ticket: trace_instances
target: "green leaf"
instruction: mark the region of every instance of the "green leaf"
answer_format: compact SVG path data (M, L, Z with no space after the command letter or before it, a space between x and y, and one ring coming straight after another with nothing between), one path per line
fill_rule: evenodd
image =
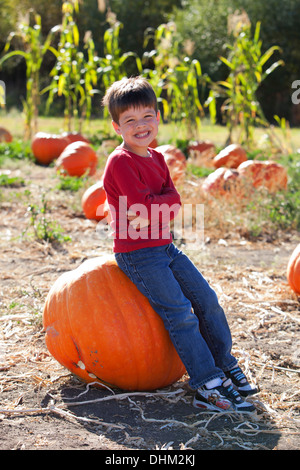
M217 84L223 86L227 88L232 89L233 85L226 81L218 81Z
M284 65L284 61L282 60L280 60L274 63L267 69L263 75L263 79L267 77L266 76L270 75L277 67L282 66Z
M281 48L278 46L273 46L267 50L261 57L258 63L261 66L263 66L269 59L274 53L276 50L281 51Z
M58 95L61 96L64 92L65 90L66 78L67 77L63 74L59 76L58 85Z
M0 65L1 67L2 63L13 56L19 55L23 57L27 60L29 54L23 51L17 50L18 51L13 51L8 53L3 57L2 57L0 61Z
M258 21L256 24L256 26L254 36L254 41L256 44L259 40L260 33L261 21Z
M219 59L232 70L234 70L234 65L230 62L229 61L229 60L221 56L220 55Z

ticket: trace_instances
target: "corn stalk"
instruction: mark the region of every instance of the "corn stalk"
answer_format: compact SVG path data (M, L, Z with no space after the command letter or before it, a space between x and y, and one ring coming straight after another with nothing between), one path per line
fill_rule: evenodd
M204 82L200 63L196 59L192 59L180 51L179 43L176 38L176 25L172 22L160 25L156 30L150 28L146 30L144 47L153 39L155 49L144 53L143 58L145 66L143 71L149 80L155 90L162 108L162 114L165 121L172 120L180 126L187 128L188 137L196 137L200 134L201 118L204 113L202 105L200 101L199 90Z
M41 19L40 15L34 14L35 25L30 26L30 11L28 15L28 21L20 23L18 31L9 34L4 50L5 54L0 61L0 67L7 60L15 56L20 56L24 58L26 62L26 98L23 102L24 118L24 139L27 140L31 138L32 133L37 132L38 126L38 109L40 101L39 76L40 70L45 53L49 50L54 52L51 42L55 29L51 30L44 43L42 42L41 27ZM24 50L15 50L7 52L10 49L12 40L17 36L21 39Z
M99 91L95 87L97 83L96 65L98 59L95 53L94 43L91 34L87 33L84 41L85 43L84 47L87 52L87 60L84 53L79 50L79 44L80 40L78 28L75 21L74 16L79 10L78 0L65 1L62 6L63 18L62 24L57 26L55 30L60 31L60 37L58 45L58 50L54 51L56 58L56 62L50 74L52 78L51 84L42 91L43 93L50 92L47 101L46 111L48 112L55 96L64 97L64 118L65 122L64 126L67 131L71 131L74 127L74 122L77 122L77 131L81 131L83 121L91 116L92 102L92 96Z
M106 89L115 82L126 76L127 76L126 65L127 59L133 58L138 73L142 73L142 64L140 59L136 53L130 51L128 52L122 53L120 48L119 41L120 30L123 26L121 22L117 21L114 15L112 13L107 17L107 21L110 23L110 27L104 32L104 57L98 58L98 64L97 73L102 81L105 90ZM107 114L107 109L103 111Z
M234 130L239 127L240 131L237 139L239 143L251 145L253 142L253 133L255 125L269 126L259 102L257 98L257 92L263 81L278 67L284 64L282 60L275 61L265 70L265 65L271 58L276 51L280 51L279 47L275 45L268 49L266 52L262 53L262 42L259 37L261 24L259 21L256 25L253 38L251 36L251 26L250 21L242 24L238 23L235 27L234 33L235 39L233 46L227 45L229 52L228 58L220 57L220 60L229 68L229 74L226 80L217 82L211 85L214 92L214 98L225 98L221 110L229 132L227 143L232 142Z

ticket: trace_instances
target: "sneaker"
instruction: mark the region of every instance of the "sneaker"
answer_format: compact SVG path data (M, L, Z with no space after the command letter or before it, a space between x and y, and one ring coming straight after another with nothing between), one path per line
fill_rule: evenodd
M246 402L240 395L233 387L230 379L225 379L221 385L213 388L209 389L205 386L198 388L194 397L193 406L200 409L220 412L229 411L247 412L251 412L255 411L255 407L250 403Z
M239 393L241 395L244 397L250 396L255 394L258 393L258 388L254 387L255 386L250 385L246 377L240 368L238 366L233 369L229 371L225 372L227 378L230 378L232 382L233 386Z

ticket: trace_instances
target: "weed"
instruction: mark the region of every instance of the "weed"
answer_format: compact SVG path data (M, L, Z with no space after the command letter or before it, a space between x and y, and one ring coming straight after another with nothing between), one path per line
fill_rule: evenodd
M29 204L28 209L27 209L30 216L29 226L26 229L22 234L24 236L27 231L30 227L33 229L33 234L36 240L44 240L50 242L60 242L69 241L72 239L68 236L63 235L61 226L55 221L51 221L48 217L48 207L46 199L43 193L41 200L41 207L35 204Z
M11 187L17 187L24 186L25 184L24 179L18 176L12 177L6 174L0 174L0 186Z
M67 190L72 192L76 192L77 191L83 187L87 179L85 176L80 177L64 175L59 175L59 181L57 185L56 186L57 189L62 190Z
M191 163L187 163L187 173L191 173L193 175L198 178L204 178L206 177L216 169L214 168L210 168L202 167L195 165Z
M23 160L25 159L30 160L34 160L34 159L29 142L25 142L21 140L16 140L10 143L0 143L0 168L7 164L7 160L12 160L10 159L19 160Z

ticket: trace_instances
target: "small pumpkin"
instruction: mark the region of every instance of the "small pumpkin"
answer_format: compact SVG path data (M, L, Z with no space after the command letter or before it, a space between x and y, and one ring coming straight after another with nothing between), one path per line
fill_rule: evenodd
M62 274L56 281L47 295L43 313L43 322L45 333L45 340L49 351L57 361L86 382L98 381L110 386L126 390L152 390L172 384L184 374L185 369L158 314L153 310L146 298L120 269L111 255L86 260L76 269Z
M212 142L208 140L202 140L200 141L191 141L188 145L188 151L195 151L201 153L205 152L212 149L214 152L215 150L215 144Z
M44 132L39 132L34 135L31 143L31 147L33 154L38 162L45 165L49 164L54 160L59 157L62 152L67 146L70 143L67 137L56 134L52 134Z
M179 184L183 183L185 177L186 169L186 158L183 152L178 148L172 145L162 145L155 148L155 150L163 154L166 163L169 169L171 177L175 185L179 185Z
M5 142L9 143L12 142L13 138L10 132L6 129L2 127L0 127L0 142Z
M80 141L76 141L68 145L62 152L56 162L56 167L61 173L65 173L71 176L82 176L87 173L91 176L95 174L98 162L98 158L96 153L88 143Z
M67 138L69 143L70 143L78 141L84 141L82 142L90 143L88 139L81 134L77 132L63 132L61 136L64 138L65 137Z
M247 156L246 152L240 145L236 144L231 144L220 151L214 158L214 164L215 168L225 167L230 168L236 169L239 165L247 160Z
M88 188L83 194L81 201L82 208L86 218L100 221L106 217L107 217L107 210L104 206L106 199L106 194L103 186L103 182L99 181Z
M202 184L202 190L207 194L218 197L219 196L225 196L230 197L234 194L237 195L239 191L240 187L239 182L239 175L237 171L233 169L229 169L224 167L221 167L216 170L206 177Z
M214 168L214 158L216 155L216 148L214 143L208 140L202 140L200 141L194 141L190 142L187 148L190 160L194 165L207 168Z
M166 155L171 155L177 159L182 161L186 163L186 158L183 152L178 148L172 145L167 144L165 145L161 145L155 148L155 150L161 153L165 156Z
M287 276L288 282L290 286L295 293L300 294L300 244L297 245L297 246L290 257L287 267Z
M156 138L149 144L150 149L151 148L156 148L158 146L158 142Z
M241 177L242 177L252 185L256 188L264 187L270 192L275 192L278 190L287 188L287 181L288 181L286 169L281 164L271 161L248 160L248 161L242 163L237 169Z

